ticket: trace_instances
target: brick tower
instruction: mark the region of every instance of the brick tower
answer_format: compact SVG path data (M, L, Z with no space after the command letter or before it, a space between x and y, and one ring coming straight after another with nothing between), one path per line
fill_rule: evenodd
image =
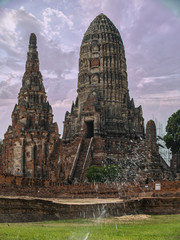
M4 173L32 178L51 178L53 173L51 167L53 164L50 160L59 139L58 127L56 123L53 123L53 118L52 109L47 100L47 98L43 83L42 76L39 70L39 62L36 41L36 36L33 32L30 36L29 47L29 51L27 54L26 69L22 81L22 86L19 93L18 100L18 104L16 104L12 113L12 126L9 126L4 138L3 145L2 160L1 167Z
M143 120L141 107L135 108L133 99L130 100L128 86L126 67L126 61L123 43L119 32L112 22L104 14L100 14L91 23L84 36L80 49L78 85L78 96L75 105L73 102L71 113L67 113L64 124L64 130L63 137L64 141L69 141L75 136L80 135L110 137L118 137L122 136L135 137L143 137L144 133Z
M91 165L116 164L121 166L123 170L124 179L130 181L147 179L148 176L153 179L173 178L173 174L171 173L167 164L163 163L158 151L158 147L156 141L155 126L152 120L148 125L147 134L147 139L145 139L144 128L144 121L141 106L135 107L133 99L130 100L128 86L125 53L123 43L119 32L107 16L100 13L91 23L84 36L80 49L78 84L78 95L75 103L73 102L70 113L66 112L64 124L63 138L64 150L64 155L61 168L64 172L63 179L70 181L84 181L86 169Z

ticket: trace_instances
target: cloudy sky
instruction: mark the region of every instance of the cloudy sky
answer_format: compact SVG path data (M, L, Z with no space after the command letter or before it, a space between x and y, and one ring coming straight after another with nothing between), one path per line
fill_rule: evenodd
M11 124L11 114L14 106L17 102L17 98L21 85L22 78L24 71L28 47L29 35L33 32L37 35L40 64L40 69L43 77L48 99L53 108L54 116L54 120L58 122L60 133L62 133L64 115L66 110L70 110L71 104L76 97L79 50L83 36L90 23L98 14L103 13L108 16L119 30L123 40L125 48L127 62L130 96L134 98L136 106L142 105L145 121L156 118L165 125L169 116L180 108L180 0L0 0L0 138L2 138L9 124Z

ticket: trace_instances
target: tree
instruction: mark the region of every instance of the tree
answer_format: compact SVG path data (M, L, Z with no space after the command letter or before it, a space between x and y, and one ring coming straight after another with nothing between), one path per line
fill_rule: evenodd
M167 123L166 130L167 134L164 136L164 140L166 144L167 148L168 148L174 153L180 152L180 110L176 111L178 112L172 114L169 118Z

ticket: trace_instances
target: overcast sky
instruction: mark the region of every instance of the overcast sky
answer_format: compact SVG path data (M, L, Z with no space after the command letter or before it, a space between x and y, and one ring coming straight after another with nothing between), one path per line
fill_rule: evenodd
M127 67L130 96L134 98L136 106L142 105L145 121L156 118L165 125L169 116L180 108L180 0L0 0L0 138L2 138L8 127L11 123L11 116L14 106L17 102L17 98L21 85L27 54L29 38L30 33L34 32L37 36L40 65L40 70L43 76L44 83L49 101L53 108L54 115L54 119L58 124L60 132L62 134L63 123L65 111L70 109L72 101L76 98L76 93L78 73L78 66L79 50L83 36L90 23L98 14L103 13L107 15L119 30L124 43L127 62Z

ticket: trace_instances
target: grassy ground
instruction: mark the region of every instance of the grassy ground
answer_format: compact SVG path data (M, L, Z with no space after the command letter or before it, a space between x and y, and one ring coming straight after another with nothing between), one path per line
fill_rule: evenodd
M180 240L180 215L149 216L145 215L140 216L129 216L116 218L98 219L90 219L86 220L82 219L61 221L56 221L36 223L18 223L14 224L0 223L0 240L110 240L169 240Z

